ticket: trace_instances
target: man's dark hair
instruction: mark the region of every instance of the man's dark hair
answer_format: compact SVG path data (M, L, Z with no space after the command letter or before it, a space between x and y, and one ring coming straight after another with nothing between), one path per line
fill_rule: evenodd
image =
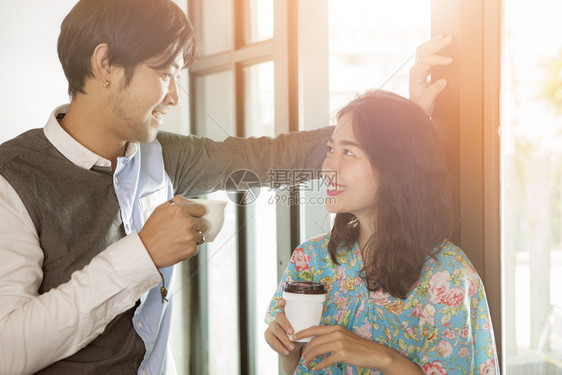
M149 59L158 58L155 68L162 69L169 66L179 54L183 53L184 68L192 64L196 54L196 43L192 25L182 10L170 0L81 0L73 8L61 24L61 31L58 41L58 55L69 84L68 92L71 97L84 91L84 83L86 78L92 75L90 59L97 45L105 42L108 46L109 63L124 68L126 84L130 81L137 65Z

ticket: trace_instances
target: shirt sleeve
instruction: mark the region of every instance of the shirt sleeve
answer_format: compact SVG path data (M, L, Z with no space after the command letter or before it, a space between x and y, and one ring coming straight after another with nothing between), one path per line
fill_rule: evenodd
M194 196L208 193L218 190L246 190L249 183L252 188L258 186L277 187L288 184L282 173L271 173L271 170L285 171L296 170L311 172L300 174L310 176L309 180L318 178L325 155L325 146L333 131L333 127L328 127L317 130L295 132L272 137L246 138L230 137L222 142L217 142L210 139L191 135L187 136L164 132L159 132L158 139L162 146L165 167L174 187L175 193L187 196ZM252 172L239 176L243 183L237 184L236 178L229 178L236 171ZM259 181L254 180L253 176L257 177Z
M35 227L20 198L8 182L0 175L0 285L0 348L0 374L25 374L34 372L76 352L102 333L106 325L117 315L132 307L142 294L160 283L160 276L137 234L133 233L112 245L98 255L84 268L73 273L69 281L39 296L38 290L43 278L42 265L44 256Z
M417 289L427 290L426 299L414 314L419 316L418 354L417 361L424 373L435 374L499 374L499 369L491 320L483 285L476 271L464 254L460 255L453 252L445 256L446 260L433 263L437 265Z

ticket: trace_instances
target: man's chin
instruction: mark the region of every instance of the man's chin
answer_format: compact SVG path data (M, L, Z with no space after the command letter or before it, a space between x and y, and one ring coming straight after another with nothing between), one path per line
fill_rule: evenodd
M150 129L144 134L139 134L134 142L137 143L149 143L155 140L158 132L159 130L155 128L154 129Z
M147 136L145 140L141 141L144 143L149 143L154 141L155 140L158 133L158 129L156 129Z

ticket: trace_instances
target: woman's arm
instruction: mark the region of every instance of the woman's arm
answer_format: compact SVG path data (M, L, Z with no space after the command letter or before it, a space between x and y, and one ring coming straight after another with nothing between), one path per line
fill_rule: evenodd
M386 375L398 375L402 374L404 375L425 374L420 367L409 359L396 351L382 344L371 342L375 346L374 351L379 352L378 357L380 357L379 364L375 367Z
M409 98L423 109L429 118L431 117L435 104L435 99L444 89L447 83L445 79L440 79L434 82L428 82L428 78L431 74L431 67L434 65L449 65L452 61L451 57L436 55L436 53L449 45L452 41L452 37L449 36L445 37L440 35L418 46L416 53L416 61L410 70L409 83Z
M312 371L317 371L338 363L344 363L363 368L376 369L381 371L386 375L414 375L423 374L422 370L413 362L399 353L384 345L363 338L340 326L316 326L297 333L294 339L316 336L302 349L302 356L307 365L319 356L330 353L331 355L312 367Z

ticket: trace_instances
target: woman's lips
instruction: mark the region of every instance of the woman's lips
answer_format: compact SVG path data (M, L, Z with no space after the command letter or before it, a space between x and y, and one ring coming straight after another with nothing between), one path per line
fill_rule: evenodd
M338 195L342 193L346 190L346 187L342 185L329 185L327 189L327 195L330 196L334 196Z

